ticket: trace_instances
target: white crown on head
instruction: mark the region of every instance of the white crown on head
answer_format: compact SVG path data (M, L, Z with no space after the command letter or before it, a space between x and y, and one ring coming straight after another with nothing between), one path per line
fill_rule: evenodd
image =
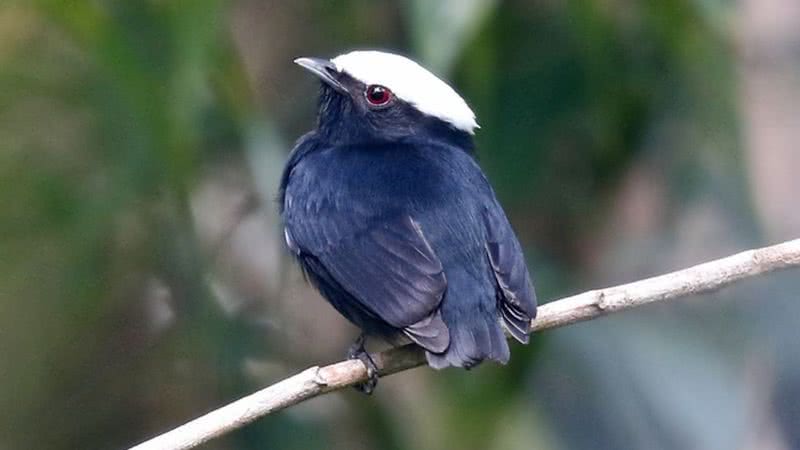
M391 90L396 97L410 104L424 114L438 118L450 124L454 127L472 134L478 126L475 115L464 100L445 82L415 62L405 57L395 54L378 51L355 51L335 57L331 61L338 70L347 74L367 85L381 85Z

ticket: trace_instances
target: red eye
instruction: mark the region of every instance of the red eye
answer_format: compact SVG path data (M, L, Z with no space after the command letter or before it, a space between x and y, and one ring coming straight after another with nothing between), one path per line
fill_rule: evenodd
M392 97L392 92L388 88L378 85L371 85L366 88L365 95L370 104L376 106L382 106L387 104L391 101Z

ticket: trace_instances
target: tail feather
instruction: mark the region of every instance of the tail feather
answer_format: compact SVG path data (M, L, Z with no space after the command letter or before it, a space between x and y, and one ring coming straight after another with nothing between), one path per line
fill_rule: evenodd
M497 320L492 314L486 313L466 324L462 323L450 329L450 344L446 351L441 353L426 352L426 357L429 365L434 368L440 369L452 366L456 367L471 368L484 360L489 359L505 364L509 361L510 353L508 344L504 336L502 329Z
M428 351L440 353L444 352L448 347L450 340L449 331L442 319L440 310L436 309L432 314L416 323L405 328L403 332L408 338Z

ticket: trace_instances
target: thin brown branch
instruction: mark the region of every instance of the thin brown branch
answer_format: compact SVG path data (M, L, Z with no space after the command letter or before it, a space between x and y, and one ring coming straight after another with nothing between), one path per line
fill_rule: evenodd
M748 251L664 275L610 288L595 290L547 303L539 308L538 316L532 324L533 331L542 331L596 318L605 315L656 302L663 302L689 296L708 293L742 280L778 270L800 266L800 239L772 246ZM209 413L132 448L131 450L170 450L189 449L243 426L259 418L320 395L365 381L367 377L366 367L359 360L350 360L322 367L313 367ZM373 355L382 377L425 364L420 348L408 345Z

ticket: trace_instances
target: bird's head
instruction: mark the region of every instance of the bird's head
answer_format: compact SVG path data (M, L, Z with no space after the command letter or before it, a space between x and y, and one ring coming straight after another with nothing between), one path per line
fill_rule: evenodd
M453 139L470 147L472 134L478 126L474 114L467 104L449 85L415 62L403 56L379 51L354 51L329 60L317 58L299 58L294 61L320 78L322 82L320 98L318 132L340 142L386 141L399 140L411 137L423 137Z

